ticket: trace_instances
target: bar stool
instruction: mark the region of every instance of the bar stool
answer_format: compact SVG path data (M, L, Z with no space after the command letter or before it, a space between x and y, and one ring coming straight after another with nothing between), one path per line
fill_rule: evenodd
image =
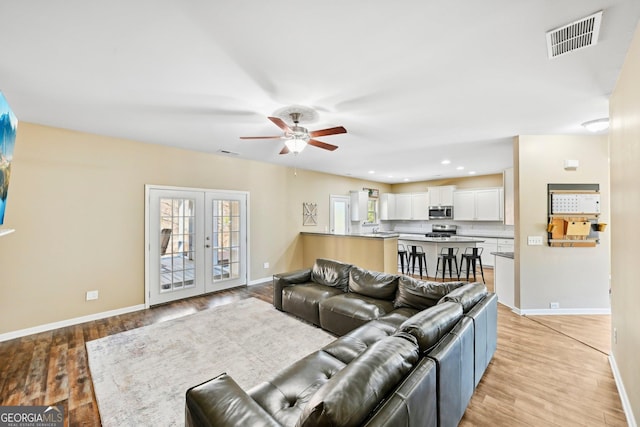
M420 278L422 279L423 275L422 271L423 263L424 263L425 274L428 278L428 274L426 258L426 254L421 246L415 245L408 245L408 252L409 260L408 265L407 272L409 272L409 266L411 266L411 274L414 274L415 270L415 266L416 260L418 261Z
M401 267L401 271L403 275L405 271L405 260L407 264L407 271L408 273L409 265L409 260L408 253L404 245L399 243L398 246L398 256Z
M457 256L459 248L446 247L442 247L437 261L436 273L435 277L437 278L438 273L440 267L440 263L442 260L442 281L444 282L445 277L445 273L448 264L449 271L449 275L450 279L453 279L453 275L452 269L455 263L455 271L458 276L458 269Z
M460 271L458 274L458 280L459 278L464 264L466 271L466 279L468 282L469 278L470 266L473 270L473 280L476 281L476 263L479 263L481 273L483 281L486 284L484 276L482 263L481 259L481 255L484 248L480 247L467 247L464 252L461 256Z

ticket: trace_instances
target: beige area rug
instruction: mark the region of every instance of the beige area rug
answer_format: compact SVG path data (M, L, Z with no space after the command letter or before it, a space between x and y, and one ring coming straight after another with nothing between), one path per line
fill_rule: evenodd
M184 426L185 391L225 371L245 390L269 378L276 372L334 340L331 334L278 311L272 305L254 298L250 298L184 317L128 331L86 343L91 374L103 426Z

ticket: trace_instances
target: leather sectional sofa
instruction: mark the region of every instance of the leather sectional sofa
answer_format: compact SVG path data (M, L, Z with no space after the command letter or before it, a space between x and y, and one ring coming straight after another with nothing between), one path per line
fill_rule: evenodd
M334 342L300 360L248 391L244 391L226 373L189 389L186 394L186 426L457 426L472 395L495 351L497 338L497 298L481 283L451 282L423 282L408 277L367 271L352 265L319 258L312 268L274 276L274 306L340 336Z

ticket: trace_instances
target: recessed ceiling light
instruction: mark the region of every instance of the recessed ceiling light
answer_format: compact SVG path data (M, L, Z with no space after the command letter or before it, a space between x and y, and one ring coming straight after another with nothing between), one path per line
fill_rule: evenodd
M473 175L477 173L474 171L469 171L468 173L469 175Z
M443 161L442 159L441 164L446 165L451 163L451 161L447 159L444 160Z
M455 169L460 170L464 170L464 166L459 166Z
M373 174L376 172L373 170L368 171L369 174Z
M409 178L404 178L403 180L404 182L408 182L409 180Z

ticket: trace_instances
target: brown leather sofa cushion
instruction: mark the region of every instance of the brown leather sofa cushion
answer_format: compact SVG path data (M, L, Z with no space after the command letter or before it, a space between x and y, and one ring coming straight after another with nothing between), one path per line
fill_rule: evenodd
M446 295L441 299L440 303L449 302L449 301L458 303L462 305L464 313L466 313L479 301L487 295L487 288L483 283L478 282L474 283L468 283L454 290Z
M323 259L317 259L312 268L311 275L311 280L316 283L340 289L344 292L348 292L349 272L352 267L352 265L333 260Z
M387 300L393 300L397 291L398 281L399 276L391 274L369 271L355 266L350 270L349 279L349 291L362 295L368 296L373 298Z
M417 362L419 358L418 349L414 338L409 335L403 334L385 338L373 345L366 351L334 376L317 391L311 398L304 409L296 425L298 427L323 426L335 426L350 427L360 426L370 413L402 380Z
M405 321L398 329L398 331L410 334L416 338L421 352L425 352L437 344L439 340L453 328L463 316L462 306L454 302L443 302L420 312Z
M465 282L442 282L422 281L405 276L401 276L399 280L395 303L394 304L395 308L406 307L422 310L431 307L437 304L440 299L452 291L462 286Z

